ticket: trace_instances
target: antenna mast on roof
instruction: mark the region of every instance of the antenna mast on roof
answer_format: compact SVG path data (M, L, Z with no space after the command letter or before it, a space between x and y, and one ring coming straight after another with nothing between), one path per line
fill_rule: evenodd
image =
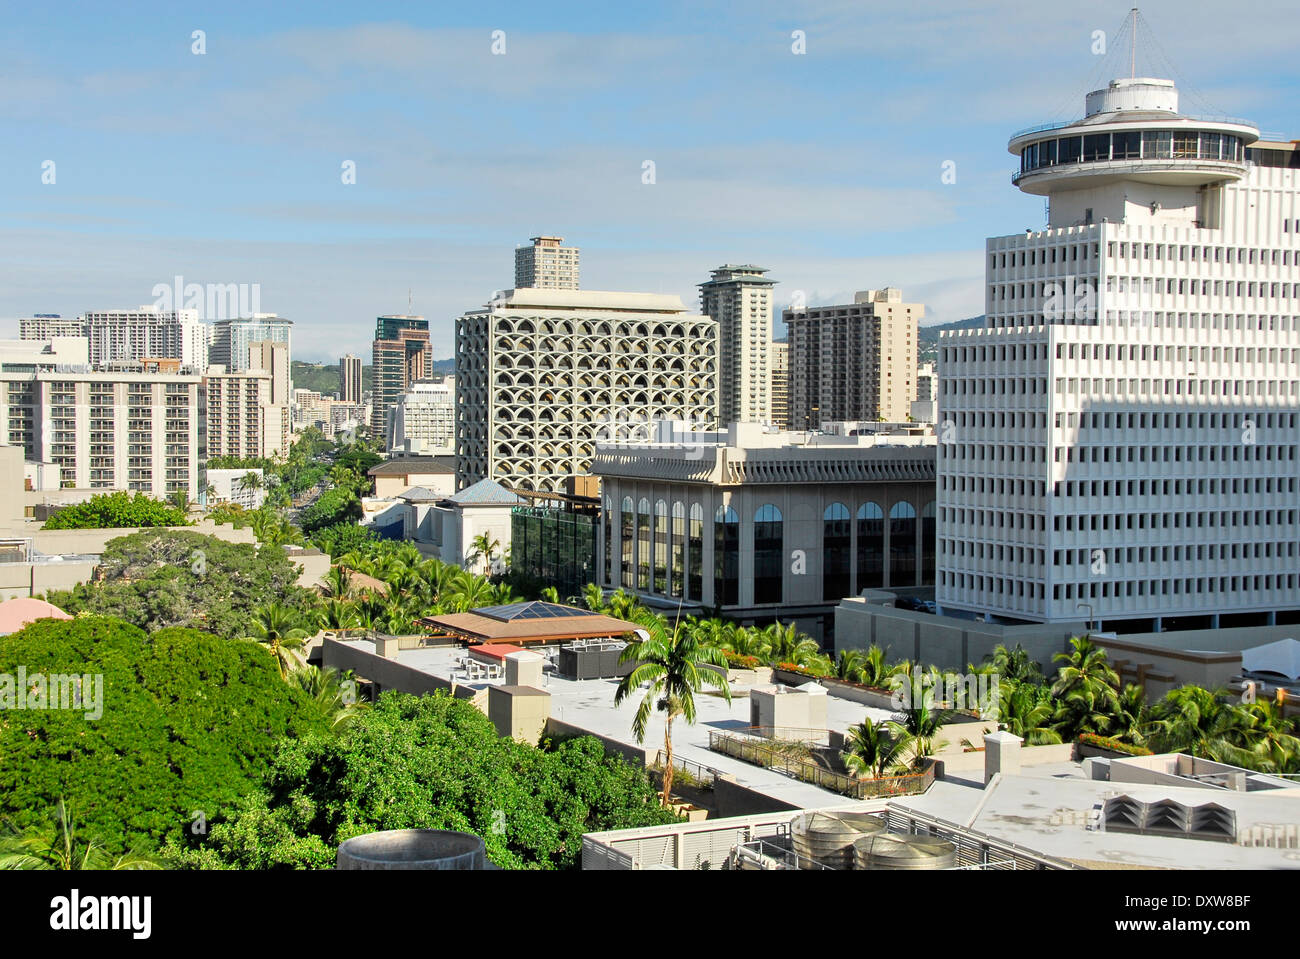
M1135 54L1136 38L1138 7L1131 8L1132 20L1132 25L1130 43L1131 48L1130 67L1130 75L1131 79L1135 78Z

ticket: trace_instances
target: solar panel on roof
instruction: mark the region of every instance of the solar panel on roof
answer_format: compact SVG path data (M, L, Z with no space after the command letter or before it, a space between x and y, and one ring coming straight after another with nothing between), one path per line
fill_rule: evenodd
M478 614L504 622L523 620L532 620L566 618L575 616L594 615L590 611L541 601L527 601L498 606L481 608L473 611Z

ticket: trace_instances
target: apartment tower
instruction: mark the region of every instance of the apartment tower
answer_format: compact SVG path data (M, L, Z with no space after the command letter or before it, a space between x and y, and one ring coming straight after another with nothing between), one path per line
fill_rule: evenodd
M772 423L770 392L769 358L772 338L773 290L776 281L765 277L768 270L757 266L726 264L712 271L710 280L700 284L701 312L717 321L719 336L718 414L720 423L725 425L733 422Z

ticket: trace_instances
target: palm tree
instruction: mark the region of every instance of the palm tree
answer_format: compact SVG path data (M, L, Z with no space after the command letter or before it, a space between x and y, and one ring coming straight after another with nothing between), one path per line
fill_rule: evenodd
M539 596L542 601L556 604L560 604L560 598L556 587L550 586L540 590Z
M344 630L356 628L360 626L355 605L346 600L331 598L322 606L320 620L322 628L333 630Z
M839 652L834 664L834 676L840 680L857 681L856 677L860 674L865 659L861 650L853 649L844 649Z
M663 622L656 622L638 632L638 639L628 644L619 662L634 662L636 666L620 681L615 694L615 706L619 705L645 683L648 687L634 717L632 728L638 742L643 743L652 712L664 713L666 717L662 804L668 807L674 775L672 744L672 723L679 716L692 725L696 718L695 695L706 686L718 687L727 702L731 703L731 695L725 672L726 662L720 650L702 645L679 621L669 634ZM722 671L700 668L707 664L722 667Z
M900 758L906 743L901 739L887 735L886 729L868 720L849 728L845 750L840 753L849 772L860 778L883 778L886 770L891 770L902 765Z
M584 587L582 600L587 609L593 612L600 613L606 613L607 609L602 588L598 584L591 583Z
M1001 729L1019 737L1028 745L1058 744L1062 742L1060 734L1048 724L1054 714L1054 707L1044 688L1028 682L1019 682L1000 679L997 689L997 705L999 725Z
M209 483L204 486L204 494L206 501L210 504L216 497L218 492L215 486Z
M1259 700L1244 707L1252 722L1250 731L1253 750L1261 756L1261 768L1267 768L1280 773L1291 773L1300 772L1300 738L1296 737L1297 721L1286 717L1280 704L1271 700Z
M292 673L293 681L312 699L332 729L337 730L351 723L360 711L369 705L356 699L356 682L351 670L341 675L336 668L321 669L314 666L305 666Z
M163 865L149 857L132 851L116 858L112 857L97 840L78 840L72 818L63 799L57 802L57 821L52 833L44 831L37 826L22 833L11 828L9 834L0 839L0 870L146 870L161 869Z
M179 488L174 490L168 495L168 499L174 507L184 513L188 513L194 504L185 490Z
M341 565L332 565L326 574L324 592L327 597L340 600L345 599L352 595L353 591L351 583L351 576L345 567Z
M264 484L262 476L259 472L249 470L240 480L241 489L251 492L264 488Z
M801 666L810 665L820 656L820 648L815 640L802 633L792 624L782 624L778 622L766 627L761 633L768 647L767 658L771 664L786 662Z
M872 643L866 650L856 680L866 686L881 689L889 688L891 680L900 670L900 666L891 666L886 664L884 649Z
M449 595L446 597L456 612L463 612L491 604L493 592L490 584L486 578L462 572L456 579L451 587Z
M1043 683L1042 671L1037 661L1031 658L1021 645L1017 644L1014 650L1008 650L1004 644L998 644L991 655L986 658L991 664L1000 681L1009 681L1017 683L1026 682L1037 684Z
M1070 640L1072 652L1055 654L1054 661L1064 662L1052 687L1052 695L1059 701L1055 726L1064 735L1072 739L1085 732L1105 733L1110 730L1119 708L1118 688L1120 683L1118 675L1108 664L1105 650L1096 646L1088 637L1075 637Z
M1230 702L1227 689L1209 690L1194 686L1185 686L1172 690L1151 708L1151 727L1148 739L1149 747L1156 752L1179 752L1224 763L1269 771L1268 760L1257 751L1261 738L1254 733L1252 717L1247 707Z
M935 751L942 748L947 743L936 738L942 726L942 714L926 703L920 703L902 711L900 720L890 719L886 724L888 729L898 741L900 751L910 752L910 764L914 769L923 758L933 755Z
M467 560L472 565L477 563L480 559L484 559L484 574L489 573L497 556L497 551L500 547L500 541L491 536L487 531L474 537L471 541L471 549Z
M1145 691L1142 687L1132 684L1126 684L1118 694L1117 703L1118 707L1111 728L1111 736L1137 746L1145 746L1145 730L1149 723L1149 712L1145 697Z
M304 647L308 632L299 625L300 618L296 612L278 603L272 603L259 607L255 612L253 627L254 636L248 638L252 641L267 646L275 659L282 677L287 680L292 671L303 664L299 651Z

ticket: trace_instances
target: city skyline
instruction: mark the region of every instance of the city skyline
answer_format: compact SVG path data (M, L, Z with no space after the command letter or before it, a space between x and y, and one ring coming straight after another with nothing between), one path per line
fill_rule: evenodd
M430 318L435 358L450 357L454 318L511 282L510 251L530 236L555 233L588 250L584 288L675 293L689 303L703 271L723 262L761 262L781 276L778 311L800 290L809 304L834 303L864 287L902 286L938 324L982 313L984 236L1043 225L1042 202L1008 189L1007 132L1049 119L1073 119L1082 94L1112 79L1097 72L1117 54L1093 55L1097 29L1113 41L1128 10L1123 3L1085 11L962 6L926 17L825 3L793 11L762 4L739 26L676 6L593 17L579 4L537 13L480 6L472 14L394 7L383 24L326 4L306 30L239 5L219 14L163 8L125 28L93 17L59 25L61 65L35 54L49 14L17 10L1 43L12 81L0 104L0 127L19 147L3 160L6 283L0 289L0 324L15 331L18 316L134 307L177 274L201 283L257 283L264 307L301 324L296 356L315 362L366 349L372 316L411 309ZM1250 43L1233 44L1197 28L1199 5L1151 4L1143 12L1158 36L1151 52L1169 50L1195 111L1244 114L1266 131L1288 128L1297 28L1280 4L1257 4L1227 29L1250 30ZM768 118L739 132L714 120L743 96ZM138 150L142 131L163 131L168 160ZM505 128L522 134L484 155L481 147ZM341 183L341 166L356 163L356 184ZM504 30L504 54L492 54L493 30ZM42 183L44 161L55 161L56 182ZM194 30L203 30L204 54L191 53ZM654 161L655 183L643 183L645 160ZM947 161L954 163L955 183L940 179ZM540 72L545 81L525 91L520 84Z

